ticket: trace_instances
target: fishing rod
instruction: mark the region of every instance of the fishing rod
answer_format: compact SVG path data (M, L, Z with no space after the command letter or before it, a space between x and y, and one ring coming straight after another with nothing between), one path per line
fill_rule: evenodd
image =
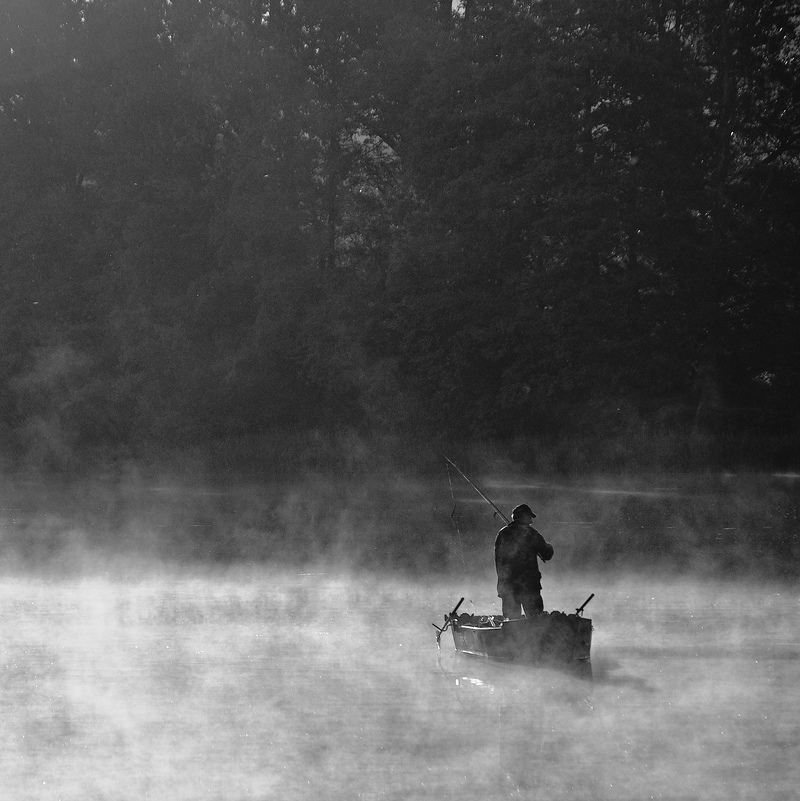
M502 518L506 525L510 525L510 521L502 511L464 474L452 460L445 456L446 461L456 470L485 501L491 505L498 515Z

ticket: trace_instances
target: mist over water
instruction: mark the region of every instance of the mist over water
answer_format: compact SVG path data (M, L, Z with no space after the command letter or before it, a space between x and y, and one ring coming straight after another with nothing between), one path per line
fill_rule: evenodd
M313 474L303 481L259 485L130 472L87 480L60 483L4 478L0 484L0 559L0 800L157 799L164 801L298 799L608 799L794 799L800 774L800 615L797 477L664 477L553 482L496 474L478 479L502 509L530 501L539 515L536 525L555 546L557 556L543 568L545 609L572 612L594 593L585 615L593 620L592 683L549 670L490 663L455 654L450 631L437 643L434 628L464 595L463 612L498 613L491 545L500 522L469 487L378 472L359 477Z
M794 585L656 578L633 574L560 573L544 577L546 608L572 610L595 591L586 613L594 621L594 682L581 681L550 670L497 665L455 654L448 631L438 650L433 626L465 594L465 611L497 611L493 581L450 575L430 581L329 572L243 568L223 572L155 571L115 578L110 575L64 578L7 577L0 587L0 788L7 799L479 799L791 799L800 778L800 597Z

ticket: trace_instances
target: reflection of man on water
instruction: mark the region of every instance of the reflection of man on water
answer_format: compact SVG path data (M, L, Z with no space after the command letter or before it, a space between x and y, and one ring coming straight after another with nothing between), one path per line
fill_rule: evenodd
M553 555L554 549L531 524L536 516L527 504L522 504L513 509L511 522L499 531L495 541L495 563L498 577L497 594L502 600L502 613L505 618L516 618L521 616L523 608L526 616L544 610L541 594L541 576L538 564L538 557L547 562Z

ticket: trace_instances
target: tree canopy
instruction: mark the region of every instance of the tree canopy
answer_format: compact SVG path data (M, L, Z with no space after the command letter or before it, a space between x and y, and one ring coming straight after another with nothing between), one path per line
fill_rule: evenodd
M0 439L10 460L27 456L55 465L92 450L133 452L153 441L177 447L283 430L388 432L418 441L456 435L498 439L627 438L633 430L699 432L718 441L737 437L799 442L800 244L800 14L785 0L637 0L467 0L453 6L433 0L146 0L8 0L0 14L0 268L4 290L0 299Z

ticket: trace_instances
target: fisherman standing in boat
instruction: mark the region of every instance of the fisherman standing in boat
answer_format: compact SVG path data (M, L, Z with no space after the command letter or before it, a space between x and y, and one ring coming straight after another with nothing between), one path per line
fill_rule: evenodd
M498 579L497 594L502 600L502 615L507 619L521 617L523 608L526 616L544 610L541 592L541 576L537 558L547 561L553 557L554 549L531 524L536 516L526 503L513 508L511 522L499 531L495 541L495 562Z

